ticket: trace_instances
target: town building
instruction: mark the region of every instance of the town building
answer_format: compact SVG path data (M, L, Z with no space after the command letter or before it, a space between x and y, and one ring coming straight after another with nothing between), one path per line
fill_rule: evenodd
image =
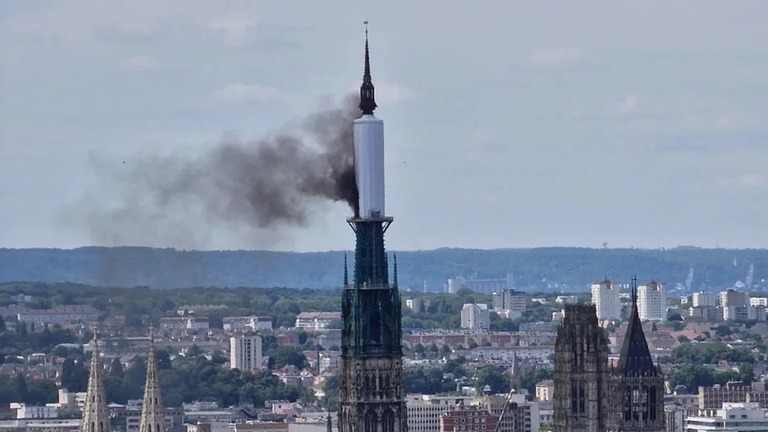
M601 321L606 320L617 320L621 318L620 285L612 283L610 280L605 279L591 284L592 303L596 306L597 319Z
M667 319L667 300L665 286L661 283L652 280L646 284L637 287L637 299L639 314L639 318L644 321L662 321Z
M240 316L236 317L225 317L222 319L223 329L227 331L238 332L243 332L265 330L272 330L273 326L272 317L268 316Z
M719 293L701 291L692 294L692 307L699 307L703 306L708 307L717 307L719 302Z
M525 394L518 394L508 395L492 395L479 398L475 401L476 405L488 411L495 420L499 422L498 427L498 432L539 432L540 428L540 421L539 404L536 402L528 401ZM476 430L482 430L481 426Z
M239 335L230 338L230 368L245 371L252 371L261 369L263 367L262 344L262 338L257 335Z
M744 402L742 403L723 403L721 408L716 410L713 416L689 416L686 420L686 432L760 432L768 430L768 418L766 418L765 410L761 408L757 403Z
M493 311L506 318L512 319L519 318L526 309L527 303L525 292L518 291L511 289L505 289L503 290L492 292L492 299Z
M446 396L424 395L416 394L418 395L408 395L406 399L408 432L439 432L440 428L440 418L443 414L457 405L465 403L469 404L473 398L469 396Z
M165 331L182 330L209 330L209 322L207 317L185 316L183 317L167 317L161 318L159 322L161 330Z
M548 401L552 400L554 392L554 381L550 379L551 380L544 380L536 384L535 391L535 396L538 401Z
M492 414L486 409L465 405L460 403L443 414L440 418L439 432L466 432L470 431L485 432L494 432L497 422L497 417Z
M86 323L95 322L98 318L99 312L93 306L87 305L61 305L48 309L28 309L20 310L17 315L18 322L29 322L37 324L53 324L76 323Z
M341 312L302 312L297 315L295 327L306 330L319 330L327 328L335 321L340 322L341 318Z
M490 326L490 312L487 304L481 304L474 303L470 304L464 304L461 311L461 328L473 330L488 330Z

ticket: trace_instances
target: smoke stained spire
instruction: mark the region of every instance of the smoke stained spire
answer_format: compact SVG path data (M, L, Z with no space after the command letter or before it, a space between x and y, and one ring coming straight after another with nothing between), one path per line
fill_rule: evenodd
M354 214L358 215L358 191L355 178L352 121L360 115L356 94L343 98L343 103L314 113L305 118L295 130L252 141L230 139L224 140L197 158L175 153L164 158L154 155L127 161L118 171L97 170L101 192L110 199L88 199L78 208L96 243L109 245L147 243L185 244L189 247L199 247L207 241L179 241L198 230L190 227L232 225L275 232L286 226L307 226L311 222L310 213L324 202L339 201L347 203ZM147 242L143 237L161 236L157 241Z

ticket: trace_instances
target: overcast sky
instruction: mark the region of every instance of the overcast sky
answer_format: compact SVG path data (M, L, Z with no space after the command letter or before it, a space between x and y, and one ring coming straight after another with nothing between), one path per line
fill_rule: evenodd
M362 72L363 19L370 21L373 76L386 133L387 210L395 219L386 243L393 249L426 249L444 246L485 248L549 246L670 247L683 244L710 247L767 247L768 239L768 1L521 2L499 1L211 1L195 0L69 1L3 0L0 11L0 247L66 247L124 244L186 248L320 250L353 248L354 238L345 221L349 210L342 204L319 204L311 224L256 236L242 236L242 227L180 211L92 228L89 213L101 213L122 199L111 174L143 157L203 154L228 136L252 140L284 127L359 86Z

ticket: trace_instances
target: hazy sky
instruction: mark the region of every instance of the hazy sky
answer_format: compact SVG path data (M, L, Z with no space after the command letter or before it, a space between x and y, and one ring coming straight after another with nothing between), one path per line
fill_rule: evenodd
M112 175L143 157L203 154L229 136L252 140L291 125L329 101L359 87L362 71L363 18L370 21L373 76L386 133L387 212L396 218L387 238L389 248L579 246L652 247L681 245L767 247L768 239L768 1L521 2L499 1L211 1L195 0L69 1L3 0L0 7L0 247L73 247L92 244L126 244L190 248L323 250L352 248L355 240L345 221L349 210L342 204L320 204L311 226L244 236L241 227L182 211L91 229L89 212L102 213L120 201L124 185L115 185Z

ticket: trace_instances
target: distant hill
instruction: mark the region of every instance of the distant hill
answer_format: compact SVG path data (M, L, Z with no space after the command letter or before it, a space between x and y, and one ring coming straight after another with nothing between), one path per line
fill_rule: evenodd
M509 272L513 272L517 287L532 290L584 291L590 282L605 277L625 282L635 273L641 281L653 278L671 285L686 281L690 267L694 268L693 286L698 289L702 284L717 288L731 286L737 281L744 281L752 263L754 267L754 284L762 284L761 280L768 277L768 250L737 250L682 247L666 250L559 248L477 250L448 248L426 251L397 252L401 289L421 291L426 280L429 291L441 290L444 282L450 277L503 278ZM257 251L185 251L136 247L84 247L70 250L54 249L0 249L0 282L36 281L43 282L68 282L115 287L148 286L154 288L171 288L197 286L240 287L332 288L340 286L343 276L344 251L305 253ZM351 269L354 254L348 253Z

